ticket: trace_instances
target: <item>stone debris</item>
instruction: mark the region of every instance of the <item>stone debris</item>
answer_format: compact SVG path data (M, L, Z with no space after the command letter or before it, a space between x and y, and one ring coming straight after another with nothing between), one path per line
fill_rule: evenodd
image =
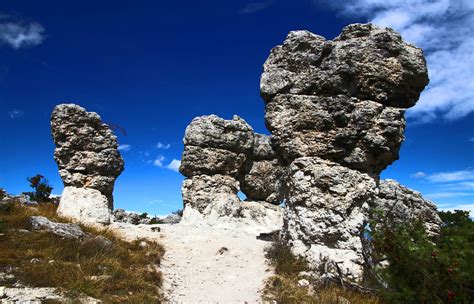
M62 104L55 107L51 116L51 129L56 148L54 154L65 188L58 209L60 215L83 222L94 224L109 224L113 207L113 199L112 195L115 181L124 168L124 162L119 152L117 139L108 125L104 124L98 114L93 112L88 112L83 108L74 104Z

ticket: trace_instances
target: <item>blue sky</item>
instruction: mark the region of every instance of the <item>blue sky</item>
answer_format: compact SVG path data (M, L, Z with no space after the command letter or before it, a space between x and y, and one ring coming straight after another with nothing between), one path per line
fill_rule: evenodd
M163 215L181 207L181 175L174 170L183 150L182 139L185 128L194 116L216 114L229 119L236 113L249 122L257 132L267 133L264 123L264 105L259 95L259 79L263 64L273 46L281 43L290 30L306 29L331 39L348 23L369 21L396 28L410 41L424 48L430 72L431 83L414 109L409 110L406 141L402 147L400 158L381 175L385 178L395 178L405 185L419 191L446 209L458 207L472 210L474 203L474 79L473 48L474 5L469 0L383 0L339 1L310 0L214 1L55 1L16 0L1 4L0 10L0 185L13 194L29 190L26 177L39 173L47 177L58 195L62 192L62 185L53 156L54 146L50 136L49 117L54 105L65 102L73 102L99 113L105 121L122 127L126 132L116 130L127 167L115 184L115 207Z

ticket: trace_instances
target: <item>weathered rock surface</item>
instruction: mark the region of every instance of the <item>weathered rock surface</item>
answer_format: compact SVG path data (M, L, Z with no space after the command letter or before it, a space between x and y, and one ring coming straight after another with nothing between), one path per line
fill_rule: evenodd
M385 106L373 101L364 101L342 95L328 96L313 96L286 94L276 95L266 106L266 119L268 128L272 131L273 140L276 149L285 160L290 161L298 157L309 156L315 156L337 162L347 167L366 172L372 172L377 174L398 158L399 147L404 138L403 133L405 127L404 110Z
M420 93L427 84L428 80L426 64L421 49L404 42L399 34L390 29L382 28L369 24L353 24L344 28L339 36L331 41L307 31L298 31L290 32L283 45L278 46L273 49L270 56L265 63L261 81L261 94L267 102L271 102L272 98L278 94L284 94L334 96L342 94L364 100L372 100L387 106L407 108L413 106L419 98Z
M39 304L45 301L50 301L65 302L66 300L63 296L58 293L55 288L32 288L28 287L18 288L12 288L0 287L0 303L4 304L18 303Z
M338 265L342 274L334 267L327 267L327 273L357 281L361 279L364 262L361 235L370 213L376 202L385 209L392 198L392 194L387 193L384 200L377 198L377 182L380 172L397 159L405 128L404 109L413 106L428 81L426 64L421 50L404 42L398 34L392 30L367 24L355 24L345 27L340 35L331 41L306 31L290 32L283 44L274 48L264 65L264 71L261 77L261 94L266 104L266 124L272 135L272 144L280 161L289 165L283 185L286 208L282 235L292 247L293 252L306 258L316 270L325 265ZM406 193L402 206L408 206L412 202L411 193Z
M420 193L403 186L398 183L397 181L388 179L389 180L381 180L379 186L379 192L375 200L374 209L379 210L383 212L383 216L388 218L392 222L399 224L411 220L421 219L424 223L428 233L432 235L436 235L439 234L440 228L442 222L437 213L436 205L430 201L423 198Z
M54 156L59 168L59 173L68 192L66 197L62 197L60 204L60 209L63 215L80 220L85 219L81 214L89 207L82 201L85 196L93 206L94 213L99 206L107 208L100 213L109 212L113 206L113 200L112 195L115 181L124 168L124 162L118 150L118 143L116 137L107 125L102 122L100 116L96 113L87 111L83 108L74 104L62 104L55 107L51 117L51 126L53 138L56 145ZM87 194L72 189L94 189L98 191L108 200L108 204L103 205L103 198L90 190ZM99 219L101 223L109 223L104 214L94 216ZM66 203L80 204L80 207L75 205L66 205ZM76 194L81 196L71 197ZM87 216L92 215L91 211Z
M285 168L281 165L277 159L272 160L268 160L252 161L247 164L246 169L239 179L242 192L246 195L248 200L257 201L265 201L274 204L279 205L283 199L281 189L285 172Z
M65 238L78 239L85 237L87 234L83 232L79 225L75 224L53 222L45 217L41 216L33 216L28 220L30 220L31 230L44 230L49 231L57 235Z
M338 263L345 276L351 279L357 279L362 275L363 267L361 261L363 261L361 237L367 218L368 211L373 202L376 192L376 181L367 174L341 166L336 163L313 157L303 157L295 160L289 167L288 177L286 186L288 190L284 221L284 237L297 255L304 256L316 269L323 261L328 260Z
M111 220L111 214L112 206L110 200L98 190L90 188L78 188L69 186L64 188L60 203L57 210L58 215L87 224L109 224Z
M204 214L209 214L214 209L218 208L222 215L228 215L234 212L238 207L240 200L237 194L239 190L239 185L236 179L230 176L217 174L215 175L201 175L195 176L191 179L187 179L183 182L182 189L183 202L185 206L190 206L195 209Z

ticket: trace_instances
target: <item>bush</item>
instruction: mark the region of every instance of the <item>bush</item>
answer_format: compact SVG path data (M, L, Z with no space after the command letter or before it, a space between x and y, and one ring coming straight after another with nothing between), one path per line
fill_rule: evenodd
M371 241L374 259L388 262L387 267L379 267L376 271L389 287L381 289L381 295L388 303L471 303L474 299L474 262L474 224L466 212L458 211L454 212L440 212L440 217L444 222L439 236L435 239L428 236L421 220L399 224L391 224L382 215L371 223Z
M34 189L34 192L25 192L25 194L29 196L31 200L35 201L39 203L50 203L51 201L50 196L53 188L49 185L48 180L44 178L45 177L39 174L38 174L34 176L27 178L28 182L30 183L30 187Z
M5 189L1 188L0 189L0 199L1 201L4 197L5 199L6 193Z

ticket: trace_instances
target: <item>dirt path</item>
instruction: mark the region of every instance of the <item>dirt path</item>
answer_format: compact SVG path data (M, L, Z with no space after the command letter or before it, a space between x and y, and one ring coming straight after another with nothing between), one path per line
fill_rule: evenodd
M164 288L171 303L194 303L198 302L217 303L257 303L261 301L260 290L263 286L264 282L271 274L270 268L266 263L264 255L264 249L269 243L255 239L258 232L254 231L245 231L246 229L235 224L227 225L218 225L201 223L197 225L180 223L175 225L159 225L161 232L152 232L149 226L133 226L125 224L113 224L116 229L130 238L145 237L158 240L165 247L166 253L161 266L164 276Z

